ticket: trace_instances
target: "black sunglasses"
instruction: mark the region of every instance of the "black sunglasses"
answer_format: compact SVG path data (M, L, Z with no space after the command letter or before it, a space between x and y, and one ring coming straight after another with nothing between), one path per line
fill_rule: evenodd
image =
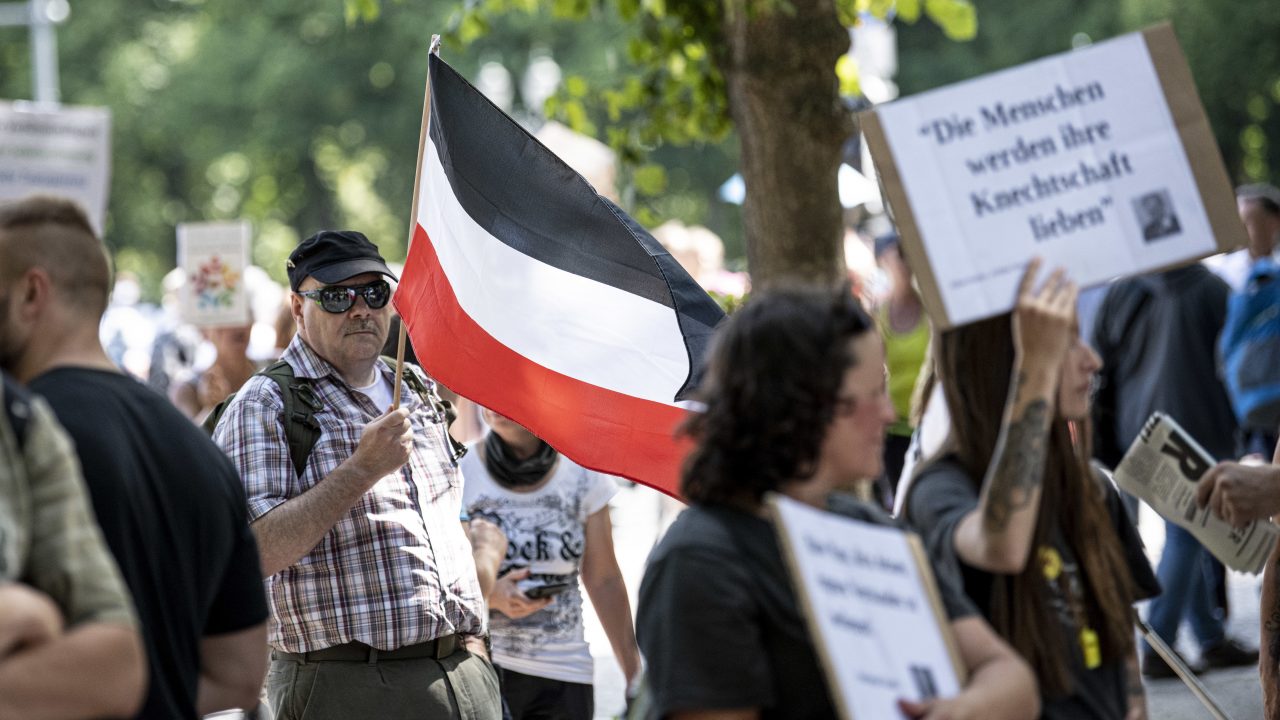
M357 296L363 297L369 308L379 309L385 306L390 298L390 285L384 279L364 285L356 286L345 286L331 285L308 291L298 292L300 296L315 300L326 312L338 314L347 312L354 304Z

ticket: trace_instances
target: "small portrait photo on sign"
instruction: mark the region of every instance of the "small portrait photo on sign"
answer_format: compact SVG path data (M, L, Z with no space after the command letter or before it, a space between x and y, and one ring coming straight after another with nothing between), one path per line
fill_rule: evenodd
M1181 226L1177 216L1174 212L1172 203L1168 190L1160 189L1136 197L1132 202L1145 241L1150 242L1181 233Z
M925 699L932 699L938 697L938 691L934 676L929 667L922 665L912 665L909 667L918 697Z

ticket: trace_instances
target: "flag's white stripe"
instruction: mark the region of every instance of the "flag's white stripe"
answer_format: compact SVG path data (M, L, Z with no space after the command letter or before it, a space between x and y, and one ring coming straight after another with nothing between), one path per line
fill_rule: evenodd
M423 163L417 221L427 231L461 308L498 341L539 365L588 383L634 397L674 405L674 396L687 379L689 370L687 352L674 310L620 289L547 265L506 245L479 226L454 198L433 142L428 142Z

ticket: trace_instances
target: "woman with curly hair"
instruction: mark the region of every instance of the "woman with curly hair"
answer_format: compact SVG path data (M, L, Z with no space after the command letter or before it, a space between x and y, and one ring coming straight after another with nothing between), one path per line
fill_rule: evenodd
M895 417L885 382L883 345L871 319L847 292L780 290L758 294L720 329L713 345L708 376L699 392L706 411L692 414L683 429L697 444L684 468L682 490L691 506L677 519L653 552L640 591L637 629L657 717L746 720L758 718L833 718L837 714L773 529L762 504L770 491L868 522L892 524L886 515L835 491L880 472L884 429ZM939 575L943 601L971 682L958 697L922 703L901 703L905 717L965 719L1034 718L1039 708L1029 670L965 599L956 580Z
M1059 269L1036 291L1034 281L1040 264L1034 261L1023 276L1014 312L942 332L936 345L937 372L951 417L951 436L937 457L918 469L906 500L906 519L924 530L933 556L958 560L966 592L1001 635L1033 666L1044 698L1043 718L1138 720L1147 716L1134 645L1132 602L1160 592L1139 540L1112 484L1090 465L1088 418L1093 375L1102 367L1098 356L1081 340L1076 322L1076 288Z

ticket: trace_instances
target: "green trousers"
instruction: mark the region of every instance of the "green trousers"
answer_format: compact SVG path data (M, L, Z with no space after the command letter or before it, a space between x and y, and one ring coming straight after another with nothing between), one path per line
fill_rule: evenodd
M266 683L269 700L275 720L359 720L365 718L383 720L502 720L502 709L497 677L493 666L485 659L461 649L448 657L382 661L376 663L331 661L302 663L273 656Z

